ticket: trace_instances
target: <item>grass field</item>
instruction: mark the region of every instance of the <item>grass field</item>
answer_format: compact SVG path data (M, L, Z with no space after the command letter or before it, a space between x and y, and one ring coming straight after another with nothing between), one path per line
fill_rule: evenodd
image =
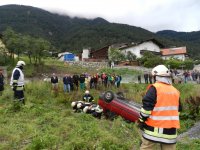
M50 83L37 80L34 80L25 86L26 106L20 106L13 103L13 92L9 86L6 86L3 94L0 98L0 150L38 150L42 149L51 150L127 150L138 150L140 145L140 131L134 123L128 123L119 117L113 121L102 119L101 120L94 118L90 115L82 113L74 113L70 107L71 102L82 98L84 91L75 91L65 95L62 91L62 82L59 83L59 95L55 97L51 90L51 86ZM194 84L178 84L180 85L175 85L181 93L181 101L183 105L183 111L181 114L181 129L178 130L179 134L186 131L197 121L199 120L200 115L195 111L199 109L200 104L195 98L199 96L200 85ZM41 73L50 74L53 72L60 74L69 73L77 73L79 74L85 72L91 73L96 73L97 70L70 66L65 66L62 62L58 62L51 60L47 60L43 66L36 66L28 64L25 69L25 73L26 77L39 77ZM100 93L107 90L111 90L115 92L122 91L126 98L141 103L142 97L145 93L147 85L145 84L122 84L119 89L114 88L106 89L102 87L98 90L89 90L97 102ZM200 140L189 141L186 138L184 142L178 142L177 149L182 150L195 150L199 148ZM107 68L99 71L102 72L113 73L123 75L138 75L136 71L127 69L113 70ZM11 73L11 67L8 68L8 73Z
M25 98L26 96L26 105L21 107L20 107L12 102L12 92L8 86L0 99L0 149L12 150L13 149L26 149L35 150L44 149L85 150L92 149L103 150L101 149L110 150L116 150L120 149L124 150L135 149L139 149L140 139L139 131L134 123L126 123L123 119L119 117L113 121L103 119L99 120L87 114L79 113L73 113L70 107L71 101L78 100L82 95L84 91L73 92L69 94L63 94L61 89L63 84L60 84L60 93L56 98L51 91L51 87L50 83L43 82L37 81L39 82L31 82L26 85ZM123 91L128 99L138 101L136 102L141 103L141 99L147 85L143 84L122 84L121 89L111 89L114 91ZM182 92L182 102L192 93L197 91L193 90L196 85L189 85L181 84L176 87ZM192 143L178 143L178 149L195 149L199 145L199 141L192 141ZM186 131L196 121L192 119L188 118L181 121L182 129L178 131L181 132ZM107 89L100 90L91 90L91 92L94 96L96 101L98 100L99 93ZM184 104L184 112L185 114L189 113L187 109L187 105Z

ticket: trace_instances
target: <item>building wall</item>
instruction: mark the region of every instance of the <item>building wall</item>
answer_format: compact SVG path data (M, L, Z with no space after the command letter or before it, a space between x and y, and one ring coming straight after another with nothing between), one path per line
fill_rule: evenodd
M108 47L105 47L96 51L92 52L92 54L91 54L93 59L108 59L108 48L110 47L106 46Z
M149 42L145 42L135 46L127 48L128 49L123 49L122 52L124 52L126 55L128 51L129 51L136 55L138 59L139 58L143 56L140 54L140 50L147 50L151 51L160 52L160 50L159 46L152 42L153 41L147 41Z
M162 56L163 59L165 60L169 60L171 58L175 58L180 60L185 61L185 55L183 54L179 54L181 55L175 55L171 56L173 55L166 56Z
M72 61L67 63L70 65L77 66L79 66L89 68L102 68L109 67L109 66L108 62L90 62L84 61L86 62L82 61Z
M83 49L82 56L82 60L89 58L90 50L87 49Z

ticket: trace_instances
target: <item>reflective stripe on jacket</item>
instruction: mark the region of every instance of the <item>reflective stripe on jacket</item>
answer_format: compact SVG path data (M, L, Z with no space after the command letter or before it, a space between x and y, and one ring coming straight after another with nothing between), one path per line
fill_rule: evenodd
M178 90L171 85L167 84L159 83L161 82L157 82L151 86L153 86L156 88L157 94L157 101L154 108L151 112L151 114L145 123L150 126L161 128L180 128L179 118L179 114L178 110L179 106L179 100L180 94Z

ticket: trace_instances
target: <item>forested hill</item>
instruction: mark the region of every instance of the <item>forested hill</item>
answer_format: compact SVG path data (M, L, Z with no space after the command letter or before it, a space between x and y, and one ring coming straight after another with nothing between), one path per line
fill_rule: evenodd
M12 27L14 31L24 34L28 34L35 37L41 37L46 39L50 41L54 46L63 51L67 50L70 51L74 50L79 51L84 48L88 48L97 49L109 44L120 43L137 42L148 39L155 38L167 47L172 46L182 46L184 45L191 47L191 43L190 42L186 45L182 39L180 41L179 39L173 40L167 38L163 38L160 34L156 35L156 34L139 27L132 26L121 24L111 23L101 18L89 19L79 18L77 17L73 18L66 16L56 14L37 8L28 6L18 5L5 5L0 7L0 32L3 32L8 26ZM200 53L200 50L194 48L188 50L192 55L196 52Z
M160 31L156 33L158 36L162 36L162 37L170 39L170 40L181 41L187 45L187 47L190 51L190 54L194 57L199 59L200 53L200 31L186 32L178 32L171 30L162 30L164 31Z

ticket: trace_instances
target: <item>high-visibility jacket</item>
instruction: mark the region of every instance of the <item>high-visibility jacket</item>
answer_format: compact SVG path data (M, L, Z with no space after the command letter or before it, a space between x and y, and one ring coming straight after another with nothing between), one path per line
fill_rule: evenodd
M146 115L147 116L147 120L145 122L146 126L144 127L143 134L142 134L144 138L152 141L170 144L172 144L176 143L177 133L176 128L180 128L179 117L179 111L178 113L179 105L179 100L180 94L178 90L176 89L171 85L163 83L158 82L154 83L156 84L150 85L155 87L156 89L156 103L152 111L147 111L142 108L141 111L142 115Z
M17 68L13 68L15 69L13 70L10 82L10 84L12 87L13 83L17 83L17 86L23 86L24 84L24 75L21 69ZM16 70L18 70L20 74L19 79L18 80L14 80L14 77L13 77Z
M179 114L178 110L179 106L179 100L180 94L178 90L171 85L167 84L160 83L159 81L152 85L156 88L157 94L157 100L156 104L149 117L146 121L145 123L150 126L164 128L180 128L179 118Z

